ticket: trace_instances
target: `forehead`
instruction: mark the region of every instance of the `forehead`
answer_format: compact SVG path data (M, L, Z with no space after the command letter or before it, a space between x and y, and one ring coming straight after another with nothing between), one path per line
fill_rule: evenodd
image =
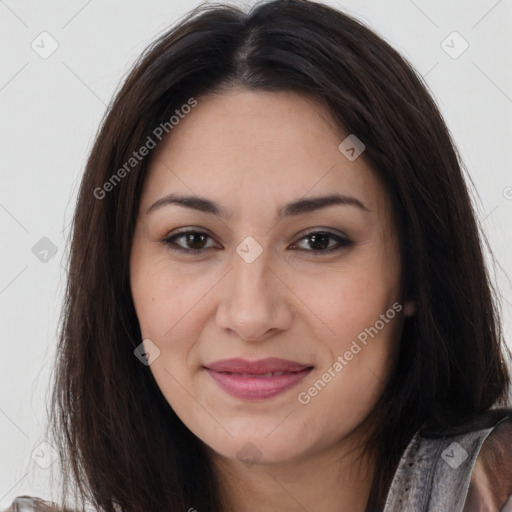
M234 209L248 205L246 198L259 198L253 204L261 207L268 202L280 204L304 195L319 195L337 192L358 197L371 210L384 207L384 190L371 167L360 157L352 161L339 151L339 146L346 136L333 121L324 105L313 99L291 92L266 92L236 89L197 98L197 105L180 120L168 137L159 144L146 177L142 201L144 208L166 193L176 192L206 196L224 203L232 203Z

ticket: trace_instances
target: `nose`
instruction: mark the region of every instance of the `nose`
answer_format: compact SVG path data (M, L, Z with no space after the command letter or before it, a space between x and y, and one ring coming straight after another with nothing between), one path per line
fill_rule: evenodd
M293 294L288 287L283 284L284 279L271 269L269 260L264 251L257 259L249 263L236 253L233 256L232 269L223 281L222 296L217 311L216 318L217 326L246 341L262 341L279 333L289 328L293 319L291 300Z

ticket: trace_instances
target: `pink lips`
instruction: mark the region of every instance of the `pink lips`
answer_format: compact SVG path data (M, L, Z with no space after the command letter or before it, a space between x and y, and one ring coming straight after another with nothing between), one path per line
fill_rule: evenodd
M296 384L312 371L314 365L305 365L297 362L274 358L268 358L253 362L242 359L230 359L218 361L205 366L206 370L222 389L233 396L244 399L253 400L270 398L290 388ZM264 375L270 373L276 373L276 375Z

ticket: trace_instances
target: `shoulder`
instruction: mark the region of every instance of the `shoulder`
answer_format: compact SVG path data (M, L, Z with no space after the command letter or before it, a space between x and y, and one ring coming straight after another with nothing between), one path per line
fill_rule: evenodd
M36 497L24 495L16 497L9 507L1 512L51 512L74 512L74 511L67 509L63 511L61 507L51 502Z
M512 409L493 429L483 443L472 471L470 484L463 512L484 512L488 510L494 510L506 512L512 512Z

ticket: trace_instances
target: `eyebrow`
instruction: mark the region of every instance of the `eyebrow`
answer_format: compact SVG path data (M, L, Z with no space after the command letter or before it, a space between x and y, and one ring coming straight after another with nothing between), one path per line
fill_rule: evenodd
M281 219L288 216L293 216L315 211L327 207L337 205L346 205L356 207L367 212L371 212L359 199L339 193L334 193L324 196L319 196L307 198L300 198L285 204L278 209L277 214L277 218ZM174 204L188 208L215 215L226 218L231 217L231 212L218 203L209 199L203 197L191 195L178 195L174 193L170 193L153 203L146 213L148 214L165 206Z

